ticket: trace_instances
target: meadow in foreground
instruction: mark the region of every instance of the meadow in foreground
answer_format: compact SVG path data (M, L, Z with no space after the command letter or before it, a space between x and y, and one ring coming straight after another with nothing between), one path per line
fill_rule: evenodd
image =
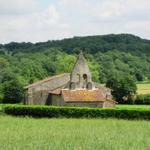
M0 115L0 149L10 150L14 149L29 150L45 150L49 149L58 150L62 149L67 150L76 150L81 149L92 150L90 149L99 150L101 149L104 150L150 150L150 121L134 121L111 119L41 119L25 118L13 117L5 115Z

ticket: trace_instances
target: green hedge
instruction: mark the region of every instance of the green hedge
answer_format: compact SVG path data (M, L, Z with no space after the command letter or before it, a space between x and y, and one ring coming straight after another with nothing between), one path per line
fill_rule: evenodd
M150 105L150 94L146 94L142 95L138 95L135 101L134 100L134 104L139 104Z
M132 119L145 119L150 120L150 109L123 109L113 108L109 109L91 108L70 107L64 107L46 106L34 106L16 105L7 105L3 106L3 111L7 114L9 114L18 116L22 116L41 117L46 117L50 118L54 117L56 118L60 117L75 118L113 118Z

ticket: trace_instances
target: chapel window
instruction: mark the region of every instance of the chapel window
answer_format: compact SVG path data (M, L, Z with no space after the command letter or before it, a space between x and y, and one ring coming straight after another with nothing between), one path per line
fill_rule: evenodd
M78 82L80 82L80 75L81 74L77 73Z
M83 74L83 78L86 82L87 80L87 74Z
M73 90L75 89L75 84L76 83L72 82L70 84L70 89Z
M87 88L88 90L92 90L92 83L90 82L87 83Z

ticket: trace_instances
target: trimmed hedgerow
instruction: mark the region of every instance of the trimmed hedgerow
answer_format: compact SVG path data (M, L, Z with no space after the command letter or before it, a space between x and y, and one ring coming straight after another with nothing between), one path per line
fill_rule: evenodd
M135 101L134 102L135 104L139 104L150 105L150 94L144 94L142 95L137 95L137 97Z
M50 118L54 117L56 118L60 117L75 118L112 118L129 119L145 119L150 120L150 109L117 109L113 108L109 109L103 108L104 109L96 108L89 108L71 107L67 107L49 106L34 106L16 105L6 105L4 106L3 107L3 111L7 114L9 114L18 116L22 116L41 117L46 117Z

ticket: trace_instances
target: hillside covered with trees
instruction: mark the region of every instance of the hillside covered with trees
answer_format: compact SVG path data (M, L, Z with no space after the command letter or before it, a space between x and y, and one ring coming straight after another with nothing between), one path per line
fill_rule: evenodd
M76 60L77 55L81 49L84 53L88 61L91 70L93 75L93 80L101 83L105 83L108 79L112 77L127 76L132 76L136 82L137 81L150 80L150 40L146 40L136 36L128 34L119 34L117 35L111 34L109 35L98 36L76 37L67 39L52 41L43 42L32 44L34 43L17 43L13 42L8 44L0 44L0 49L0 99L3 99L5 96L5 90L9 88L12 84L14 86L16 83L16 87L22 87L26 85L34 82L49 76L65 72L70 72Z

